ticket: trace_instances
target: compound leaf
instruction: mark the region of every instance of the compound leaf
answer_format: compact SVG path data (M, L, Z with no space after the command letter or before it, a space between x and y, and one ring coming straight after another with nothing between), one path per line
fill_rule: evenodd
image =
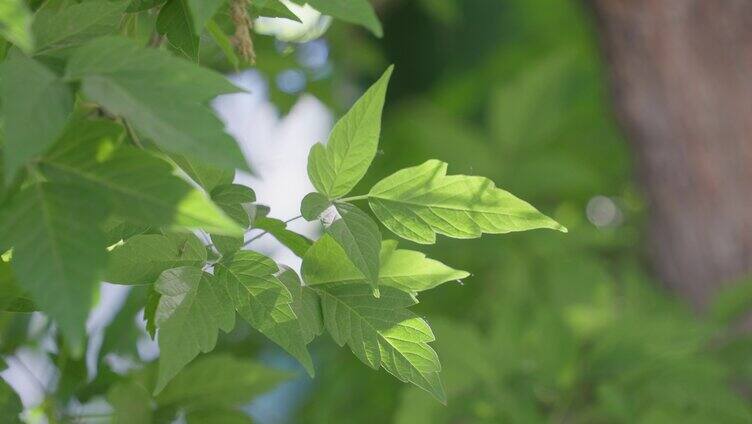
M456 238L478 238L483 233L498 234L542 228L548 228L567 232L564 227L541 213L528 203L501 189L497 188L491 180L483 177L458 175L446 176L447 164L437 160L429 160L421 165L401 170L382 180L373 187L368 194L370 206L378 218L387 228L402 238L423 244L435 243L437 233Z

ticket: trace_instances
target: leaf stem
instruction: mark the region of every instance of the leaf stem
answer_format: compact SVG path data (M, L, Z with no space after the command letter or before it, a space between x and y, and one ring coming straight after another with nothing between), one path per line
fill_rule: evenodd
M124 119L122 119L122 121L126 130L134 144L141 149L145 149L144 148L135 132L128 121Z
M254 241L264 236L270 232L266 230L246 241L243 245L243 247L246 247ZM287 224L296 220L302 218L302 215L298 215L283 222Z
M338 199L339 201L344 202L348 202L352 201L368 199L370 195L366 194L364 195L363 195L348 197Z

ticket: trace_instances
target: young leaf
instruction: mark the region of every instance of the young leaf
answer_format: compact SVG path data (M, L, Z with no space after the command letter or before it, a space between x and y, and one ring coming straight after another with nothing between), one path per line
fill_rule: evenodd
M170 0L160 9L156 24L156 30L161 34L166 36L169 43L180 54L193 61L198 62L200 41L199 36L190 13L188 3L189 0Z
M4 171L6 181L10 181L16 171L30 159L46 150L60 135L72 110L73 104L73 96L68 86L53 73L41 64L18 53L12 54L0 66L0 99L2 99L2 117L5 127Z
M239 91L221 75L174 57L160 50L143 48L128 39L117 37L101 37L78 48L68 61L66 69L66 78L70 80L80 80L82 92L89 98L99 103L113 113L122 116L134 125L138 131L168 151L185 155L193 159L223 168L234 168L247 169L247 165L239 148L232 138L224 132L223 125L206 104L210 100L218 95Z
M283 267L283 271L279 273L278 278L287 288L290 292L293 300L292 304L293 310L298 318L306 345L310 343L313 339L323 333L323 319L321 311L320 301L317 294L309 287L302 286L297 274L291 269L287 267Z
M247 360L240 360L227 354L212 354L199 359L189 365L168 384L156 399L159 406L184 406L196 409L236 406L247 404L255 397L269 391L290 377L288 373L272 369Z
M108 199L114 213L130 221L150 225L164 225L179 229L201 228L210 231L227 234L242 234L242 228L222 213L204 194L173 174L173 168L166 162L141 150L116 144L122 128L110 122L80 120L71 125L56 149L43 159L42 168L52 179L83 185L100 194L104 198Z
M383 30L372 6L368 0L292 0L301 5L307 3L322 13L347 22L364 26L379 38L383 36Z
M392 240L384 240L381 245L380 258L379 285L391 286L407 292L416 294L433 288L443 283L468 277L469 273L449 267L438 261L428 258L421 252L403 249L397 249L397 242ZM301 270L304 281L310 286L333 283L367 283L366 277L350 262L342 248L328 236L323 236L309 250L304 257Z
M301 216L308 221L313 221L318 219L332 204L326 196L316 192L313 192L306 195L301 202Z
M235 313L225 294L213 275L206 273L195 267L179 267L162 272L154 287L161 295L156 314L156 323L159 330L158 339L160 350L159 369L155 393L161 392L169 381L173 379L183 367L193 360L200 352L206 353L214 349L220 328L226 332L231 331L235 323Z
M299 17L292 12L285 4L278 0L252 0L252 10L254 11L254 15L258 16L278 18L284 18L300 22L302 22Z
M278 271L277 265L270 259L258 253L250 251L241 251L219 263L215 269L217 277L225 289L239 314L255 328L300 361L309 374L313 375L313 366L311 358L307 350L298 320L292 308L293 299L291 294L275 275Z
M43 7L36 13L32 27L35 40L35 53L38 54L77 45L97 36L113 33L118 29L124 11L127 5L127 1L119 0L114 1L106 0L94 0L80 3L74 3L59 10L48 7Z
M25 53L29 54L32 52L34 43L31 29L32 19L32 15L24 0L4 0L0 5L0 35L15 45Z
M92 300L92 293L101 276L106 264L105 236L98 226L105 217L106 211L101 200L87 191L68 185L49 183L36 183L27 187L15 196L0 218L0 239L10 240L14 248L12 262L13 271L22 289L26 290L38 306L58 323L74 355L80 354L85 334L84 326Z
M359 359L374 369L382 367L401 381L410 382L427 391L444 404L446 397L439 375L441 367L437 355L428 344L436 339L427 323L405 308L418 303L416 299L411 295L390 287L383 287L380 298L374 298L367 286L354 284L319 285L315 289L321 298L325 327L334 340L341 346L347 344Z
M311 240L293 231L287 229L287 224L283 221L273 218L265 217L261 217L254 220L254 228L260 229L266 231L278 240L282 244L289 249L296 255L302 258L305 253L312 244Z
M532 206L509 193L496 187L492 181L483 177L458 175L446 176L447 164L437 160L430 160L421 165L401 170L382 180L371 189L368 195L371 208L382 223L400 237L422 244L435 243L437 233L456 238L478 238L483 233L499 234L541 228L548 228L566 232L564 227L541 213Z
M379 260L379 253L381 245L381 234L377 224L365 213L353 205L345 203L334 203L338 215L332 223L326 228L326 232L343 248L347 257L367 280L374 290L374 294L378 296Z
M387 86L394 66L390 66L381 77L354 105L335 125L330 135L327 145L317 144L312 147L308 160L308 175L316 190L333 200L350 192L365 174L376 153L381 127L381 118Z
M171 234L166 235L156 234L138 235L130 239L123 245L115 248L110 253L110 259L105 277L106 281L113 283L134 285L151 284L157 280L162 272L168 269L189 266L202 267L207 258L205 248L199 239L191 233Z

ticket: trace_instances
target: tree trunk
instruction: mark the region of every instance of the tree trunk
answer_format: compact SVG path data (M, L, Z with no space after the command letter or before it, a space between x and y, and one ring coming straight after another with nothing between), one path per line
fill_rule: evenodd
M613 97L618 117L636 153L637 168L648 202L650 219L649 232L652 261L657 275L671 288L700 308L706 305L720 285L741 277L752 271L752 0L589 0L597 16L604 52L610 67Z

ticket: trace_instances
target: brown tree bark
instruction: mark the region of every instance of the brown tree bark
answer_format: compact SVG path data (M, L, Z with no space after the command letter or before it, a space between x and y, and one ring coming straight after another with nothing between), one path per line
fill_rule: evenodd
M701 309L721 285L752 272L752 0L588 0L596 13L604 53L609 64L613 97L618 117L636 153L637 170L648 201L651 256L657 275L671 288Z

